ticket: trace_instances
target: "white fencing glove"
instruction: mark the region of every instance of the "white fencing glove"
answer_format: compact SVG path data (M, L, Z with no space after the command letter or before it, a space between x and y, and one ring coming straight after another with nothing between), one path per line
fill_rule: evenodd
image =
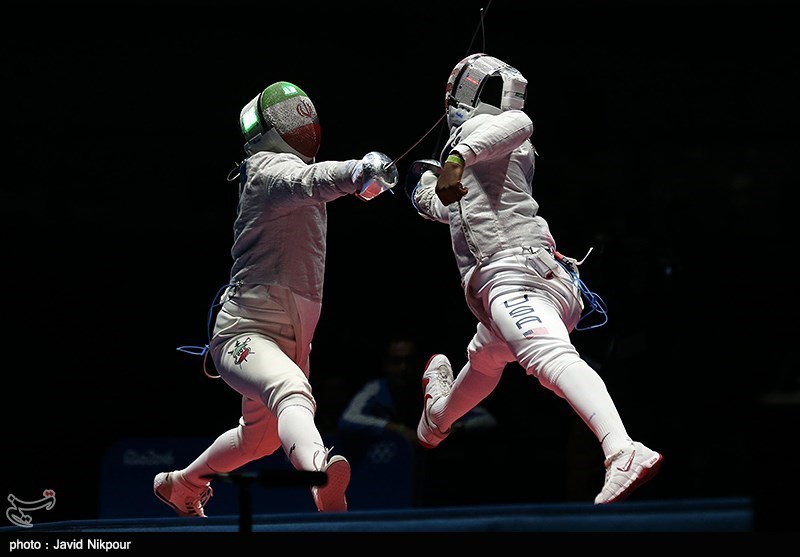
M351 176L354 183L359 188L354 195L365 202L373 199L385 191L392 189L399 182L399 174L396 165L391 164L391 159L386 155L375 150L366 154L355 166Z

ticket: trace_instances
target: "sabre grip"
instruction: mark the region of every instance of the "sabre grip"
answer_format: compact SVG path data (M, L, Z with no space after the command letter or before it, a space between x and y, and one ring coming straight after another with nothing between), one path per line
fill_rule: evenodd
M404 189L407 196L413 201L413 193L419 182L423 173L429 170L438 176L441 170L441 163L434 159L421 159L413 162L409 168L404 185Z
M370 151L356 165L352 174L352 179L357 188L355 194L360 200L367 201L373 199L385 191L392 189L399 182L399 174L396 166L387 155L377 151Z

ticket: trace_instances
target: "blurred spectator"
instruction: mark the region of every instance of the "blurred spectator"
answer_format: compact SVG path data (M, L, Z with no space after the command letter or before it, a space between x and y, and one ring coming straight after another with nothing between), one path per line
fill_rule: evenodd
M420 374L425 365L417 339L411 334L397 333L386 341L379 363L378 375L368 379L350 400L338 420L338 442L342 450L347 453L353 467L353 478L349 498L354 505L358 496L359 474L364 475L369 469L369 488L372 493L373 506L397 506L386 501L403 501L400 506L420 505L425 494L418 492L426 474L431 471L426 468L426 455L417 439L416 428L422 406ZM461 437L461 432L480 433L494 427L498 421L482 406L477 406L454 426L453 437ZM375 491L387 486L397 489L410 489L413 493L388 495L385 501L376 501ZM410 471L411 478L404 476Z
M369 442L376 440L386 431L398 433L414 446L418 446L416 430L421 404L419 375L425 363L421 358L417 342L411 335L398 335L388 341L380 363L380 375L368 380L350 401L338 421L338 430L342 439L347 438L351 441L358 439ZM483 430L496 426L496 420L484 407L478 406L455 426L454 434L460 430L475 431Z

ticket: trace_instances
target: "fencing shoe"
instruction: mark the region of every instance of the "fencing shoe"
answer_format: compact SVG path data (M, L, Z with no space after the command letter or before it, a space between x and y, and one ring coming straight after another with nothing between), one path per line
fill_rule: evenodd
M423 373L422 384L424 396L423 401L423 411L417 429L417 439L424 448L434 448L449 435L450 429L442 431L434 424L430 417L430 410L434 403L442 397L448 395L454 380L453 376L452 367L447 357L441 354L435 354L429 360Z
M339 455L335 455L328 459L320 471L327 473L327 483L323 486L316 486L312 487L312 496L319 512L337 512L347 511L346 491L350 481L351 471L350 465L346 458Z
M204 507L213 494L212 488L208 485L198 488L185 481L179 471L173 471L157 474L154 479L154 494L163 502L173 508L178 515L184 517L206 517Z
M633 491L654 477L658 471L663 460L662 454L651 450L639 442L633 442L628 448L624 449L605 459L606 472L604 485L601 491L595 498L594 504L606 504L624 500Z

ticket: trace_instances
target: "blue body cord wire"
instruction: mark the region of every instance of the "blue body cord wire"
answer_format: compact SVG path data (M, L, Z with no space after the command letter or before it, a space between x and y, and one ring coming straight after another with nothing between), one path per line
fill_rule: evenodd
M177 350L188 354L200 356L205 356L209 349L209 345L212 334L213 318L215 308L222 305L219 299L223 291L228 288L239 286L239 283L228 283L219 288L212 301L209 308L207 318L207 338L208 342L203 346L181 346L177 348Z
M573 278L586 302L586 307L591 308L580 317L575 327L575 331L583 331L597 328L606 324L608 320L607 307L603 299L597 294L591 291L581 279L576 269L576 263L556 251L554 254L557 260L562 266ZM581 326L582 322L595 313L599 315L601 320L599 323Z

